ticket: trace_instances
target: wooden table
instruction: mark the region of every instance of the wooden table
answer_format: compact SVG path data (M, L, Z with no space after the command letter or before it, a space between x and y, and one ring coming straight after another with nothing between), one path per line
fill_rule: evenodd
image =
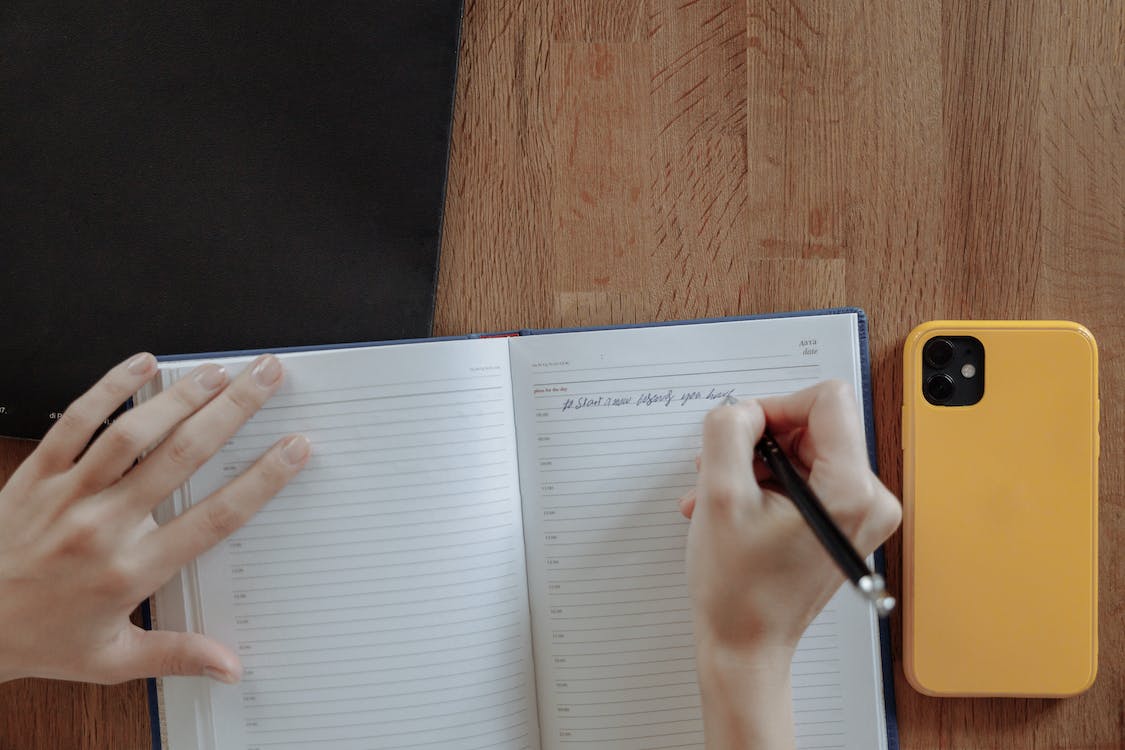
M900 489L899 417L902 340L914 324L933 318L1067 318L1088 324L1100 342L1103 393L1100 564L1100 672L1090 692L1069 700L936 700L914 693L896 664L896 689L903 748L1121 748L1125 742L1125 494L1125 421L1121 407L1125 345L1125 2L1103 2L784 2L717 0L467 0L435 334L616 323L764 312L847 304L864 307L870 315L880 464L887 485ZM22 681L0 686L0 750L147 747L149 727L141 683L104 687ZM29 445L0 441L0 481L29 451ZM887 544L892 587L898 587L899 540ZM896 618L895 654L902 643Z

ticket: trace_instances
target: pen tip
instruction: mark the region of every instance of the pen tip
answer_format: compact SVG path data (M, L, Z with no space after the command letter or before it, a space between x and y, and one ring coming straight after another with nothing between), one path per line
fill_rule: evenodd
M724 399L723 403L726 405L734 405L738 403L738 399L731 395L727 395Z

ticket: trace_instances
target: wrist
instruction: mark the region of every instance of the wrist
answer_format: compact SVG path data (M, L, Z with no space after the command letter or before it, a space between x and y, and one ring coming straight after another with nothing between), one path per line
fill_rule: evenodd
M732 647L704 638L697 643L697 668L703 708L707 750L723 750L752 747L764 750L792 750L795 744L792 714L791 668L794 648L785 646Z
M693 623L693 632L697 650L705 650L709 655L727 657L763 665L781 660L791 660L807 624L794 624L799 618L791 613L776 617L746 616L724 619L717 619L697 611Z
M788 688L790 684L792 661L796 648L783 645L730 646L701 637L697 642L696 655L700 680L732 687L738 686L755 687L777 687L783 685Z

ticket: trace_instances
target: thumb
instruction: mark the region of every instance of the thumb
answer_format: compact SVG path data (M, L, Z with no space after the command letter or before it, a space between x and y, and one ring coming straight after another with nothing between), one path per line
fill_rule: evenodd
M172 675L191 676L204 676L229 684L237 683L242 677L242 667L238 658L230 649L216 641L198 634L168 631L148 631L134 626L134 631L126 652L119 657L120 669L135 677L159 677Z

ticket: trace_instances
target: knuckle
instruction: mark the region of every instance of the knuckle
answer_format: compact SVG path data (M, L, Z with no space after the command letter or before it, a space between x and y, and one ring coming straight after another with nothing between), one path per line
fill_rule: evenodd
M101 570L96 587L97 591L113 599L131 599L137 587L138 576L136 571L122 560L118 559L111 561Z
M239 412L248 416L256 411L260 405L246 389L235 387L231 387L223 391L223 396L230 405Z
M708 507L713 511L720 513L727 514L731 512L741 497L741 490L737 484L723 480L712 480L701 490L705 493Z
M109 377L102 381L101 386L102 393L116 404L124 403L132 394L132 389L129 384L114 377Z
M208 502L203 504L202 526L205 534L209 537L215 539L224 539L238 529L243 524L243 518L236 508L230 503L215 498Z
M273 460L262 461L259 466L255 467L254 473L257 485L264 491L274 491L285 483L288 477L280 463L280 458Z
M857 527L848 529L848 533L856 540L861 549L865 553L876 548L890 537L898 527L901 521L902 510L897 500L888 491L883 490L878 497L866 506L866 511L860 520L851 522Z
M185 658L183 644L178 642L174 647L168 649L162 653L159 659L158 669L160 675L185 675L190 673L188 666L188 660ZM177 638L177 641L182 641L182 638Z
M66 520L62 525L63 529L59 541L59 551L66 555L78 557L87 557L102 550L105 525L99 515L92 512L76 510L68 514Z
M732 406L722 406L708 412L705 418L705 428L712 431L717 431L725 433L748 428L751 426L750 414L744 409L736 408Z
M62 416L57 423L57 427L64 432L79 431L86 431L92 429L94 425L94 419L89 414L83 402L79 400L72 403L64 412Z
M879 521L878 530L885 538L893 533L899 526L902 520L902 508L899 502L886 490L882 495L882 499L879 505Z
M894 521L894 525L889 527L887 533L897 526L901 513L900 507L874 474L868 472L861 489L854 494L852 499L840 503L832 509L840 525L852 532L870 528L875 531L881 531Z
M174 435L168 442L168 459L174 465L194 470L201 466L206 457L201 452L196 442L188 437L181 435Z
M66 488L66 495L73 500L98 493L106 484L96 471L89 470L77 463L66 475L68 482Z
M193 397L193 392L184 387L178 387L173 389L168 393L172 399L181 410L187 412L194 412L198 407L197 399ZM188 381L182 380L176 385L180 385Z
M834 378L826 381L821 385L823 394L835 401L848 402L854 402L855 398L855 393L851 385L842 380Z
M865 501L851 501L837 504L831 511L837 524L853 536L857 531L865 526L865 522L873 512L873 506Z
M841 496L832 506L832 512L840 524L852 530L858 529L874 510L876 499L870 476L854 478L849 484L853 489L845 496Z
M121 418L114 422L106 431L100 439L108 442L114 454L138 453L143 446L141 445L142 439L139 433L131 421L126 418Z

